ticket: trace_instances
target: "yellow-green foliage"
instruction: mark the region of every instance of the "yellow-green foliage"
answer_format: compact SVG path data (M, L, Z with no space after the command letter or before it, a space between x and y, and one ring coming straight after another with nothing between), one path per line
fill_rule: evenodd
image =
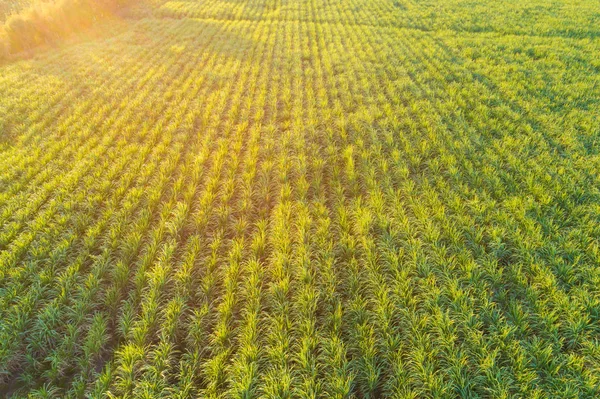
M31 5L35 0L0 0L0 22L4 22L9 16L15 14ZM49 1L50 0L45 0L45 1ZM44 0L40 0L40 1L44 1Z
M26 50L30 50L41 45L51 43L88 27L96 21L105 17L113 12L124 4L124 0L56 0L52 1L38 1L23 9L18 12L11 14L0 28L0 45L5 49L4 53L16 53Z
M117 18L100 25L96 39L70 43L0 67L0 397L111 398L600 398L600 65L596 1L378 0L141 0Z

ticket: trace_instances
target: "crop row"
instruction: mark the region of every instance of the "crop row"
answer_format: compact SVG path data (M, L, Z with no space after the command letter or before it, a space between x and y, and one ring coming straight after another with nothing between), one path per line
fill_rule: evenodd
M30 61L3 66L0 76L0 125L11 139L0 141L0 392L15 397L262 397L267 398L376 397L595 397L600 385L600 316L597 167L593 111L598 107L585 96L598 91L591 51L565 46L558 60L536 50L507 51L528 46L509 36L494 45L464 32L415 30L381 22L404 14L417 20L427 7L416 2L400 7L389 2L271 4L270 2L147 3L155 17L130 22L105 38L46 53ZM574 66L565 73L569 80L544 81L559 61ZM178 19L164 18L167 7L195 8L176 12ZM588 74L577 74L579 64L588 66Z

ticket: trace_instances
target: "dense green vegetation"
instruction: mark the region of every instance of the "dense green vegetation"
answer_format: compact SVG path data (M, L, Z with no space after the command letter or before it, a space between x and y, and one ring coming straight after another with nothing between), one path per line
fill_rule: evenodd
M600 12L597 0L568 1L256 0L140 0L115 19L98 24L98 34L0 66L0 397L201 398L592 398L600 396Z

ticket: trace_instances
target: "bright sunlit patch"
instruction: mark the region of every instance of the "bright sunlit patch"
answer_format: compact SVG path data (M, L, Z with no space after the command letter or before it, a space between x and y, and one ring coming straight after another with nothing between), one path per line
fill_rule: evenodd
M170 49L171 51L177 54L180 54L184 52L186 48L186 46L184 45L172 45Z
M118 9L135 0L56 0L52 1L36 0L11 14L0 26L0 60L14 54L24 51L34 49L39 46L53 43L60 39L89 28L100 20L114 14Z

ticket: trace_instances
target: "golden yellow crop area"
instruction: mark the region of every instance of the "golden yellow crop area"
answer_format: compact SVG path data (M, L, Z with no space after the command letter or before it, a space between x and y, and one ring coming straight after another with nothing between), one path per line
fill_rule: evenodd
M600 390L600 6L597 0L205 0L140 0L93 27L93 32L0 64L0 397L24 398L599 398Z
M26 8L31 4L32 4L34 0L0 0L0 23L2 23L5 19L14 14Z

